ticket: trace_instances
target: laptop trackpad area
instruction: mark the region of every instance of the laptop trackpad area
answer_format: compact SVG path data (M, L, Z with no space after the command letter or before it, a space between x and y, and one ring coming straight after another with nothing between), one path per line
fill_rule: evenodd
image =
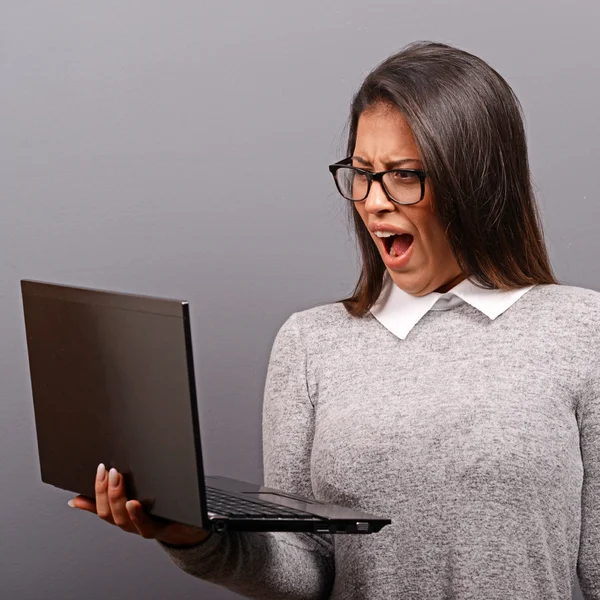
M318 502L313 502L309 499L301 499L284 493L267 491L261 492L243 491L240 495L260 501L268 502L289 508L305 512L314 513L316 507L322 504Z
M283 493L267 492L252 492L244 491L242 495L249 496L255 498L259 500L263 500L269 502L280 503L286 500L291 500L297 502L301 502L304 504L312 504L313 502L307 499L300 499L296 497L287 495Z

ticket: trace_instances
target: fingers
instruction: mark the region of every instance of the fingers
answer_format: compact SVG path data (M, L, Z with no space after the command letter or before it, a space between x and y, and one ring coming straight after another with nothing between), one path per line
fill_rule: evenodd
M147 515L146 515L140 502L133 500L126 503L126 511L127 509L131 521L140 535L147 539L152 539L156 537L159 529L151 518Z
M134 531L135 529L125 506L127 499L125 494L123 478L119 472L113 468L108 472L108 485L107 494L110 513L114 524L128 531Z
M108 473L105 467L102 463L98 467L95 482L95 511L101 519L107 522L118 526L128 532L138 533L130 518L125 506L127 500L124 487L123 478L113 467Z
M126 496L123 476L113 468L108 473L104 465L100 464L97 470L95 481L95 500L82 496L78 496L69 501L70 506L96 514L106 522L115 525L128 532L137 534L148 539L154 538L165 527L146 514L141 503L135 500L128 501Z
M99 517L104 520L112 523L112 516L108 496L108 474L104 465L101 462L97 470L95 482L96 511Z
M68 501L69 506L90 512L96 514L96 505L95 501L84 496L78 496Z

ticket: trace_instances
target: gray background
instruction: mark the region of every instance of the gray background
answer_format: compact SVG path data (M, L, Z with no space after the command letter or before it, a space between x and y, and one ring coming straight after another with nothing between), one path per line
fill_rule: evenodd
M443 40L478 54L498 69L515 89L525 108L533 169L553 263L562 282L600 290L598 203L600 78L597 61L599 1L538 0L302 1L61 0L0 2L0 180L2 188L2 234L0 238L0 471L2 478L0 530L2 598L19 599L234 598L228 593L181 573L155 544L121 532L88 514L68 509L70 494L40 483L18 281L24 277L190 299L202 402L200 409L208 472L261 481L260 416L264 378L274 334L291 312L338 299L352 290L358 265L341 200L335 194L326 165L342 156L342 138L349 100L364 75L378 62L413 39Z

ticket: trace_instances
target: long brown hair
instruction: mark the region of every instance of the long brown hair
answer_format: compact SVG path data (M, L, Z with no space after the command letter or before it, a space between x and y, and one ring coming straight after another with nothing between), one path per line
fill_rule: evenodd
M488 289L511 289L534 284L558 283L552 271L543 236L543 229L531 182L521 105L508 83L483 60L469 53L441 43L418 42L389 57L368 75L353 99L349 123L348 156L353 154L359 117L366 109L381 103L396 107L408 122L417 143L432 192L434 211L442 224L452 250L463 273L480 287ZM352 316L364 316L380 295L385 266L371 237L353 203L348 202L362 261L361 273L352 296L341 301Z

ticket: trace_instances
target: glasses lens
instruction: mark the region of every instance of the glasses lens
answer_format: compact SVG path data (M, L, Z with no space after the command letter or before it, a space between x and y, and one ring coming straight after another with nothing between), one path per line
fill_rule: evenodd
M367 177L363 174L350 167L339 167L336 173L336 180L339 190L344 197L351 200L358 201L365 199L367 195L368 183Z
M409 171L397 170L392 172L386 173L383 177L383 182L390 196L399 203L406 204L411 204L419 202L421 198L421 183L420 179L416 174Z

